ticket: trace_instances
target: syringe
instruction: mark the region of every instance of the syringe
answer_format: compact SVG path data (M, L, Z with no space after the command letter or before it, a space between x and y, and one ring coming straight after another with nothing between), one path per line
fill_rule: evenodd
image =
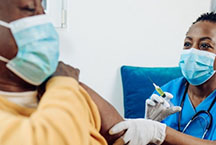
M155 89L159 94L161 96L164 98L166 97L166 95L159 86L157 86L154 82L153 85L155 88Z
M158 92L161 97L162 97L166 100L165 105L167 107L172 107L173 105L173 104L167 96L166 98L166 95L161 88L154 83L153 82L153 86L154 86L156 91ZM166 102L167 102L167 103L166 104Z

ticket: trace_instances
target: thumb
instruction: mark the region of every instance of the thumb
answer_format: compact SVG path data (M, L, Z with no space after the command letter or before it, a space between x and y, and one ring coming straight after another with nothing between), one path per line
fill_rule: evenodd
M171 99L173 98L173 95L172 94L168 92L164 92L166 96L166 98Z
M174 106L170 108L169 113L172 114L178 112L179 112L183 109L179 106Z
M116 134L124 130L128 129L129 125L129 121L123 121L119 123L114 126L109 130L109 134L112 135Z

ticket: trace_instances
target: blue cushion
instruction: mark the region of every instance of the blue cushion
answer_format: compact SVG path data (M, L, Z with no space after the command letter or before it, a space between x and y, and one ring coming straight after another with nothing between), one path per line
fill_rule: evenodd
M143 67L123 66L121 68L122 83L123 87L124 103L124 114L125 118L143 118L144 116L145 104L145 100L150 97L154 90L154 88L150 79L156 84L159 86L161 86L171 80L182 76L181 71L179 67L161 67L155 68Z

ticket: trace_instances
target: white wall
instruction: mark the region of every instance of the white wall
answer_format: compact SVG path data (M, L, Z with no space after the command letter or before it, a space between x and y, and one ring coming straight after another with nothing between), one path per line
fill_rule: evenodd
M68 28L59 30L61 38L61 59L73 66L78 67L81 71L80 80L91 86L93 88L107 100L116 107L119 112L123 115L123 98L120 74L120 67L123 65L146 66L177 66L180 53L183 46L184 35L191 24L200 14L208 11L210 6L210 0L68 0Z

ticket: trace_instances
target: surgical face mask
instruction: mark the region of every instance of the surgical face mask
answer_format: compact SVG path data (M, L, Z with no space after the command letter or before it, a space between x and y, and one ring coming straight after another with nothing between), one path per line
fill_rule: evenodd
M214 65L215 56L216 56L214 53L211 53L206 51L198 50L194 48L190 48L192 49L184 50L183 51L181 55L179 65L181 69L183 75L187 80L190 84L195 85L195 86L200 85L204 83L208 80L215 74Z
M18 52L15 58L8 60L0 55L0 60L6 62L6 67L22 79L30 84L38 86L42 83L50 76L54 73L56 69L58 64L59 50L59 38L57 33L54 27L51 22L47 19L46 15L38 15L36 16L28 17L17 20L10 23L5 22L0 20L0 25L1 25L10 29L18 47Z

